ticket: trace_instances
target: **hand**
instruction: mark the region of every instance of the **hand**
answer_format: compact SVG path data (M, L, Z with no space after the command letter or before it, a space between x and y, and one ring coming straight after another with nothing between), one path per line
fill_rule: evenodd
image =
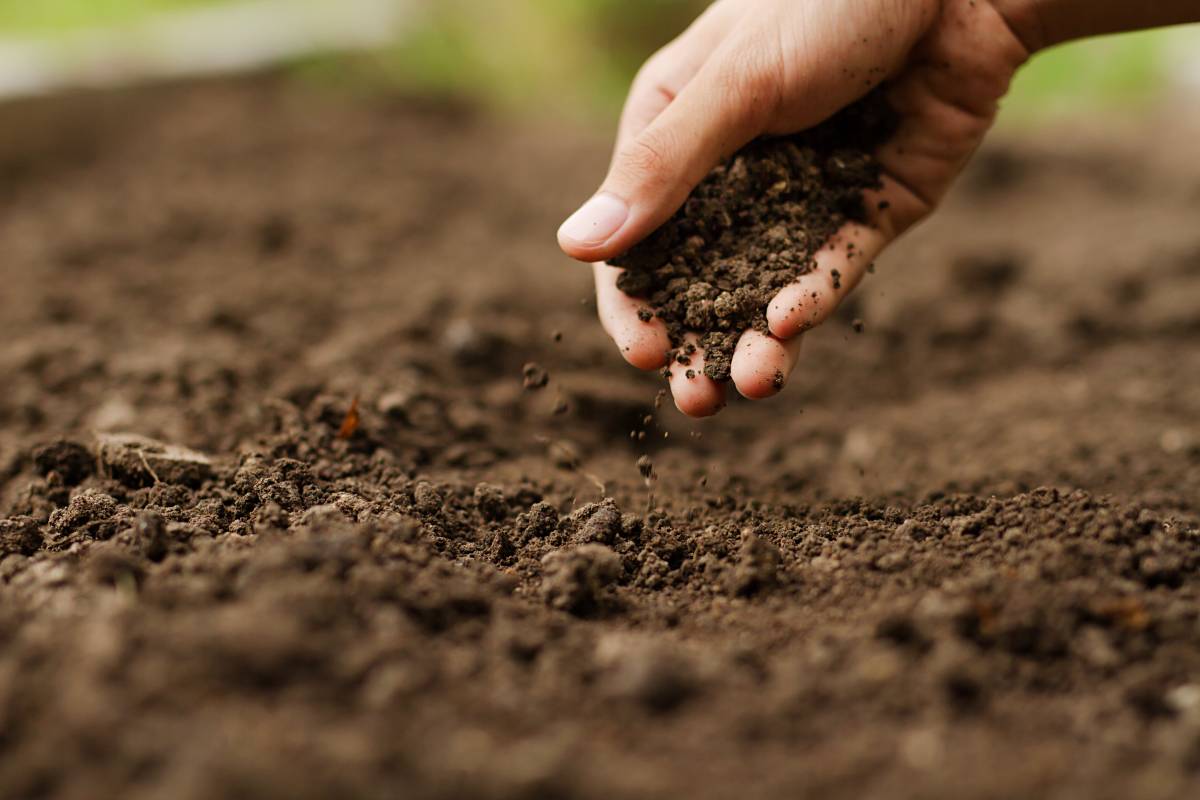
M883 188L868 197L869 224L847 224L816 257L816 268L776 295L767 313L770 336L749 329L740 337L732 364L732 381L740 393L755 400L776 394L797 361L800 333L826 320L886 245L932 211L987 132L1012 76L1033 49L1002 12L1000 0L718 0L683 34L651 58L637 76L621 119L614 158L608 176L598 193L561 226L558 242L568 255L594 264L598 309L603 326L629 362L642 369L662 368L670 345L661 321L638 319L644 304L616 289L618 270L601 262L622 253L668 220L712 168L757 136L793 133L813 126L886 80L889 100L902 119L895 135L877 154L884 171ZM725 387L704 376L702 352L689 366L670 365L670 384L678 408L691 416L709 416L723 407Z

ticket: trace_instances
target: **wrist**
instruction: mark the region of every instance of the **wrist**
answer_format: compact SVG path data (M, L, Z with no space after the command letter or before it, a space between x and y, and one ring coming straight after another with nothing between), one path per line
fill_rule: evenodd
M1084 37L1194 22L1200 22L1200 5L1194 0L1153 0L1149 2L1133 2L1129 0L990 0L993 6L1031 53L1057 44Z
M1054 43L1049 40L1042 11L1045 4L1039 0L991 0L991 4L996 11L1005 21L1014 34L1022 43L1030 56Z

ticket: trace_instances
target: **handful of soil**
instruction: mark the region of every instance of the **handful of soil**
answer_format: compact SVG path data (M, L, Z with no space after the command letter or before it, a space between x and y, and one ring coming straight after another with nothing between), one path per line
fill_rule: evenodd
M895 131L895 115L878 89L820 125L794 136L754 141L709 174L667 224L611 263L624 269L617 286L627 294L648 300L652 314L664 320L673 347L672 358L686 364L694 349L684 341L685 332L697 333L705 353L705 375L717 381L729 380L731 358L740 334L749 327L767 332L766 310L775 293L814 268L813 256L846 221L865 221L863 191L880 187L881 170L872 153Z

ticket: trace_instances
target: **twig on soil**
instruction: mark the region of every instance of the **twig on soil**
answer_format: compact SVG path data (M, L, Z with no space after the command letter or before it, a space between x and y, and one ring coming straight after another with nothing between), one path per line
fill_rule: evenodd
M161 484L162 482L158 475L148 462L143 451L139 449L137 452L142 465L153 479L156 485Z

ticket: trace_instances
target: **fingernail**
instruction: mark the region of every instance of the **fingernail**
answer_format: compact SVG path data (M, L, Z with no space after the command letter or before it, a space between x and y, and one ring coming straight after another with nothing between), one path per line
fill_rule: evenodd
M619 231L629 217L629 208L624 201L612 194L602 193L593 197L563 223L559 230L559 237L572 243L589 247L603 244Z

